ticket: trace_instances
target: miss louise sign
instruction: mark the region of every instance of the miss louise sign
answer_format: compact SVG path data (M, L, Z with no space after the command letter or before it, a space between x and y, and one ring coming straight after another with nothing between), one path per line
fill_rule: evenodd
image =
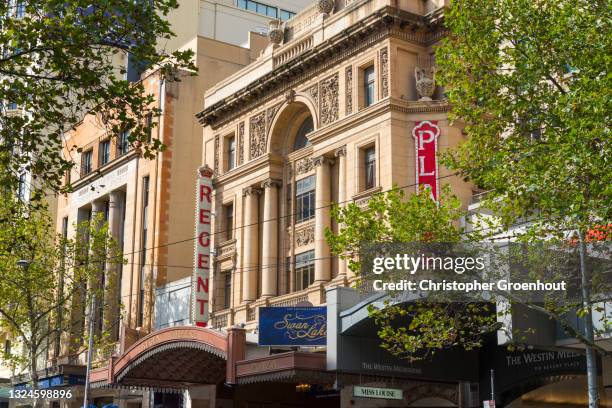
M195 325L201 327L206 327L208 323L209 311L209 281L211 260L210 258L211 252L210 248L211 244L211 221L212 199L212 178L213 172L211 168L206 165L198 169L198 175L196 187L196 226L195 230L196 234L194 274L192 278L192 320Z

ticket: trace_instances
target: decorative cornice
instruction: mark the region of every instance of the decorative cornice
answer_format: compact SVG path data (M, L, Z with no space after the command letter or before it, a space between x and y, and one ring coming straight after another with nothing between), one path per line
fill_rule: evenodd
M265 103L291 89L295 88L317 74L325 71L358 52L388 37L400 37L425 46L430 36L439 30L439 21L435 20L435 28L426 16L421 16L392 7L386 6L368 16L321 44L304 52L300 57L286 62L228 97L221 100L195 115L202 125L221 126L241 114Z

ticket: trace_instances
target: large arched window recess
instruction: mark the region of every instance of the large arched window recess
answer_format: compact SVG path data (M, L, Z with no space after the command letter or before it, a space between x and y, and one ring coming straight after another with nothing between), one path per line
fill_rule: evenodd
M313 117L309 116L304 119L297 132L295 137L292 151L298 150L309 145L310 143L306 135L314 130Z

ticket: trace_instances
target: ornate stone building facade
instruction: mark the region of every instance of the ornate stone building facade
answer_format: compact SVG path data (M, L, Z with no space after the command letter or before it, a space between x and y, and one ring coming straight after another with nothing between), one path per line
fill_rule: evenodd
M326 228L339 228L331 217L331 204L351 202L366 203L371 194L399 186L415 192L416 151L412 131L418 121L434 121L439 128L438 152L457 144L463 137L461 129L450 125L447 118L449 107L442 90L432 86L424 72L434 72L433 46L444 33L441 24L443 1L404 1L399 3L377 0L316 2L289 21L272 27L269 44L258 60L210 89L205 95L205 108L197 116L204 129L204 164L215 165L215 206L214 241L217 249L213 285L213 327L223 327L242 322L252 329L257 327L257 308L265 305L326 304L325 288L348 285L351 278L345 262L331 255L324 234ZM454 193L467 205L472 193L471 187L441 167L437 175L440 185L450 184Z

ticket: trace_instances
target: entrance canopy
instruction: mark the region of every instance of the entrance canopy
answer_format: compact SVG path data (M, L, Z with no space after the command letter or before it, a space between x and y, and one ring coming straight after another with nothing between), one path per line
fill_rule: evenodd
M185 388L191 385L202 384L217 384L224 381L226 372L227 346L227 338L225 334L208 329L190 326L180 326L157 331L145 337L133 345L120 358L112 357L107 367L92 371L90 378L93 386L129 386L159 388Z

